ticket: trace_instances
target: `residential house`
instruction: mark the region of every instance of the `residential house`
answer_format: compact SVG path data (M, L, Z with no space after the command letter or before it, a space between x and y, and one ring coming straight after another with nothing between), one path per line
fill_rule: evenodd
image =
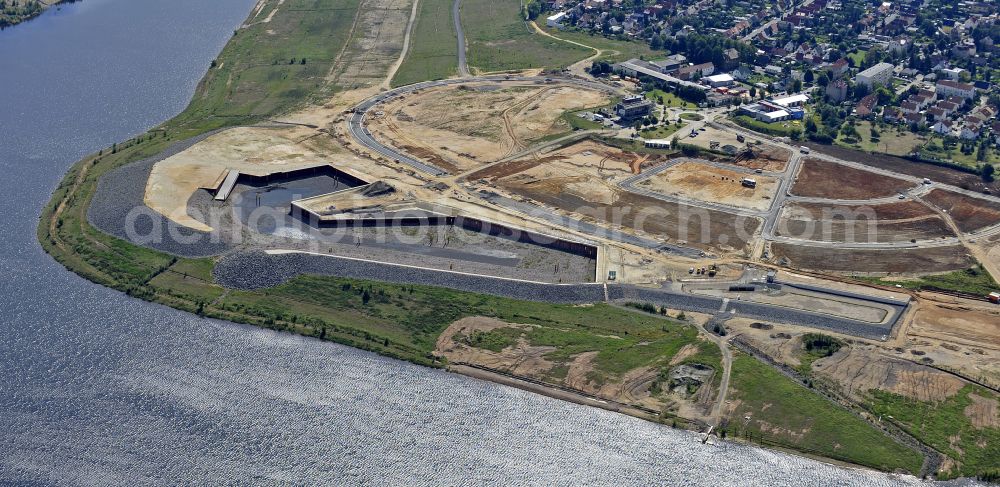
M838 103L844 101L847 96L847 83L841 79L829 83L826 88L826 94L831 100Z
M869 94L860 100L855 109L855 114L860 118L869 118L874 116L877 105L878 98L876 94Z
M975 85L948 80L939 80L936 84L936 91L939 96L944 97L957 96L966 99L974 98L976 89Z

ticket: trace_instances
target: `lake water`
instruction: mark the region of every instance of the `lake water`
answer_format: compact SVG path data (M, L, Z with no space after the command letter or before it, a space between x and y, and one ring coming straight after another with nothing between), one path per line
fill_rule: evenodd
M621 415L575 405L314 340L197 317L129 298L68 273L40 250L34 236L38 213L67 168L83 155L134 135L181 111L209 63L256 0L85 0L0 33L0 214L5 225L0 250L0 484L45 485L292 483L442 485L476 484L609 485L906 485L917 480L837 467L750 447L701 445L694 436Z

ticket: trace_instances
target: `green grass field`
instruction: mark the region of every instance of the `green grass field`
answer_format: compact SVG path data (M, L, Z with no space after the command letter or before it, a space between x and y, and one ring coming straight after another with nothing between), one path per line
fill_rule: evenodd
M796 132L801 133L803 125L790 122L792 121L768 123L757 120L747 115L737 115L731 119L742 127L759 132L771 135L782 137L790 136Z
M214 122L215 127L251 122L329 95L333 87L326 84L326 78L336 57L347 40L359 0L286 0L269 23L255 25L237 32L219 55L214 68L209 69L188 109L168 124L175 126L192 123L201 124Z
M545 36L534 31L521 17L519 0L463 0L461 8L462 25L467 38L469 66L483 72L488 72L534 68L562 68L593 55L592 50Z
M730 397L739 404L730 419L729 435L743 437L750 435L755 443L774 444L840 460L890 471L901 470L917 474L922 464L922 456L916 451L897 443L866 422L752 357L736 353L732 368ZM745 429L742 425L748 414L752 417Z
M685 125L671 124L668 124L644 129L640 131L640 136L644 139L667 139L680 130Z
M917 135L904 128L894 127L876 128L880 136L874 141L871 136L871 122L865 121L859 121L856 128L861 137L856 143L850 143L840 134L836 140L836 144L869 152L877 152L900 156L908 155L916 148L923 144L923 140Z
M400 86L426 80L444 79L455 75L457 71L457 41L451 9L453 0L420 0L417 17L410 40L410 47L402 64L391 82L392 86Z
M611 39L577 30L561 30L550 28L544 25L544 18L536 21L540 28L552 35L561 39L575 42L601 50L603 54L597 59L610 62L619 62L635 58L653 59L657 56L663 54L652 50L647 43L635 41Z
M966 411L974 405L973 396L977 396L979 401L986 403L992 401L992 413L994 423L996 419L996 405L1000 396L979 386L967 385L956 394L941 402L928 403L881 391L873 391L875 412L884 416L889 416L902 425L913 435L956 460L959 464L953 469L942 473L942 477L973 476L996 469L1000 462L1000 426L975 425Z
M659 89L655 89L645 93L645 98L661 103L668 107L677 107L694 110L698 108L697 104L696 104L683 100L673 93L666 92Z

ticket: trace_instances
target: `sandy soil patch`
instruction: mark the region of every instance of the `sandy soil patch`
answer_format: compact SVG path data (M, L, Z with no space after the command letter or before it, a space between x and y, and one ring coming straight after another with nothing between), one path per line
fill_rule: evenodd
M610 101L605 93L573 86L561 85L471 83L466 85L431 88L387 103L383 108L383 115L373 117L369 129L381 140L412 152L425 152L415 156L421 157L436 153L443 161L436 161L454 172L471 169L484 163L495 161L524 149L543 138L568 131L570 127L560 118L565 111L604 105Z
M998 414L998 401L994 398L985 398L971 392L968 397L973 402L965 408L964 413L971 421L976 428L995 428L1000 427L1000 414Z
M767 211L770 207L779 184L777 179L759 175L750 176L737 172L691 161L678 164L641 182L639 186L662 194L690 200L716 203L735 207L761 211ZM758 182L755 188L746 187L741 182L744 177L751 177Z
M996 349L1000 349L1000 309L967 305L953 305L924 303L916 312L909 329L909 333L961 343Z
M191 195L200 188L211 188L221 182L220 177L231 168L247 174L261 175L330 163L330 155L338 152L329 142L329 137L324 135L317 136L315 130L302 127L274 129L270 128L238 127L218 133L180 153L156 163L153 168L146 186L145 204L179 224L204 231L211 231L210 227L188 215L187 202Z
M720 148L727 145L731 145L742 151L747 147L747 142L751 143L755 154L753 158L741 158L733 164L752 169L759 169L770 172L780 172L784 170L791 155L791 151L765 143L755 144L759 139L752 137L746 137L742 143L737 138L737 134L727 131L714 128L706 125L696 138L684 138L684 143L696 145L708 149L712 149L712 142L718 142ZM687 133L682 130L679 134L683 135Z
M956 394L966 383L949 374L909 361L887 356L873 346L853 345L843 348L830 357L820 359L813 363L812 370L821 377L831 379L840 385L843 390L859 400L863 400L871 389L879 389L926 402L941 401Z
M495 181L500 178L506 184L529 186L539 191L565 192L585 200L613 204L617 193L614 181L631 175L648 166L664 160L658 156L648 156L625 152L617 148L586 140L552 152L538 158L502 164L474 173L473 177Z

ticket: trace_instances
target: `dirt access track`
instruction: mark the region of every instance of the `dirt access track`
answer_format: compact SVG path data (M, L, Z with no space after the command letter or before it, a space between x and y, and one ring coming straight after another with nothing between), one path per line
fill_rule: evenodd
M777 179L759 175L751 176L757 183L755 188L746 187L741 182L745 174L702 163L687 161L668 168L639 183L640 187L663 194L689 200L721 204L738 208L761 211L767 211L771 206L779 184Z
M391 100L371 116L368 128L379 141L396 147L454 173L466 171L514 154L548 137L567 132L572 128L561 117L567 111L606 105L611 102L607 93L574 85L556 83L471 82L430 88Z
M814 158L805 158L790 193L796 196L848 200L864 200L878 198L889 197L914 187L911 182L858 169L848 166Z

